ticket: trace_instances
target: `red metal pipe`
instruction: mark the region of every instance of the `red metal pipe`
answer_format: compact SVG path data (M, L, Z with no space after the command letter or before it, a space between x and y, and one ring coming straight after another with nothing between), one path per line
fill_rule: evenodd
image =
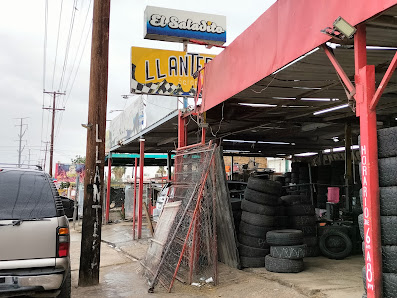
M372 100L371 99L370 108L371 110L376 108L376 106L378 103L382 94L386 87L389 81L397 66L397 52L396 52L381 82L378 87L374 96Z
M137 175L137 158L135 158L134 169L134 190L133 207L133 240L135 240L135 235L136 217L136 193Z
M143 199L143 195L144 165L144 144L145 140L144 139L140 139L140 171L139 188L138 209L138 238L139 240L142 236L142 215Z
M110 199L111 183L111 152L109 152L108 159L108 177L107 184L106 203L106 208L105 221L107 225L109 222L110 203Z
M178 148L185 147L187 144L187 134L186 121L181 111L179 111L178 120Z
M322 47L324 51L333 65L337 73L350 93L349 95L353 98L356 92L355 88L350 80L339 63L336 59L334 55L326 45L324 44Z
M376 111L370 109L370 104L375 92L375 67L372 65L366 65L366 52L365 25L359 25L355 38L355 48L356 74L355 78L356 82L356 90L357 114L360 118L360 142L362 177L362 192L363 198L365 257L367 287L367 298L382 298L382 266L379 198L378 161L377 135L376 116Z

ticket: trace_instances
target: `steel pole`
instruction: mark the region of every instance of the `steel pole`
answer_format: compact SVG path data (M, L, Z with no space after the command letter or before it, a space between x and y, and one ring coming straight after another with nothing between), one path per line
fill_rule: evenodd
M144 166L144 144L145 140L144 139L140 139L140 171L139 188L138 209L138 239L140 239L142 235L142 218L143 198L143 194Z
M113 153L109 152L108 157L108 178L107 183L106 202L106 208L105 221L107 225L109 222L110 205L110 201L111 183L111 166L112 162L111 158L112 154Z
M362 192L364 224L365 261L367 288L367 298L382 298L382 266L381 243L380 215L379 202L378 158L376 115L376 110L370 108L371 101L375 93L375 67L372 65L366 65L366 38L365 25L359 25L355 37L355 51L356 73L355 77L356 85L356 104L357 108L356 112L360 119L360 143L362 179Z
M134 189L133 206L133 240L135 240L135 235L136 217L136 193L137 175L137 158L135 158L134 167Z

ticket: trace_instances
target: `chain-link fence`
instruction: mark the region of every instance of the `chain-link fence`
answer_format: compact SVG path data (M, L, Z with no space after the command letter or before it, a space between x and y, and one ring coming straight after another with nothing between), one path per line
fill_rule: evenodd
M160 224L163 217L169 221L172 217L172 223L168 225L168 233L163 225L162 235L155 235L145 259L142 264L145 269L144 274L149 280L151 292L159 281L170 292L175 279L188 283L197 282L211 282L216 283L217 259L217 247L215 205L215 195L214 152L216 145L209 145L200 145L189 149L179 150L175 157L174 192L169 202L178 202L179 206L175 214L160 217ZM168 238L163 237L166 232Z

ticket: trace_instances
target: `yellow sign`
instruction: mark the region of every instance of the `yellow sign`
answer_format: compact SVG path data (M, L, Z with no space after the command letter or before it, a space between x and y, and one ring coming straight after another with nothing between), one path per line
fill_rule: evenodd
M195 92L196 82L192 75L198 70L202 68L207 63L213 59L216 55L190 53L188 52L163 50L137 47L131 47L131 54L132 71L131 76L131 93L160 94L164 95L185 96L194 96Z

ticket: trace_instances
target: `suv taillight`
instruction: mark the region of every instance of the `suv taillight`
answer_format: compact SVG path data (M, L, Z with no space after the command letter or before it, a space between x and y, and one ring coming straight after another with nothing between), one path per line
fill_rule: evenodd
M65 227L58 227L57 232L57 257L66 257L69 255L70 241L69 232L69 228Z

